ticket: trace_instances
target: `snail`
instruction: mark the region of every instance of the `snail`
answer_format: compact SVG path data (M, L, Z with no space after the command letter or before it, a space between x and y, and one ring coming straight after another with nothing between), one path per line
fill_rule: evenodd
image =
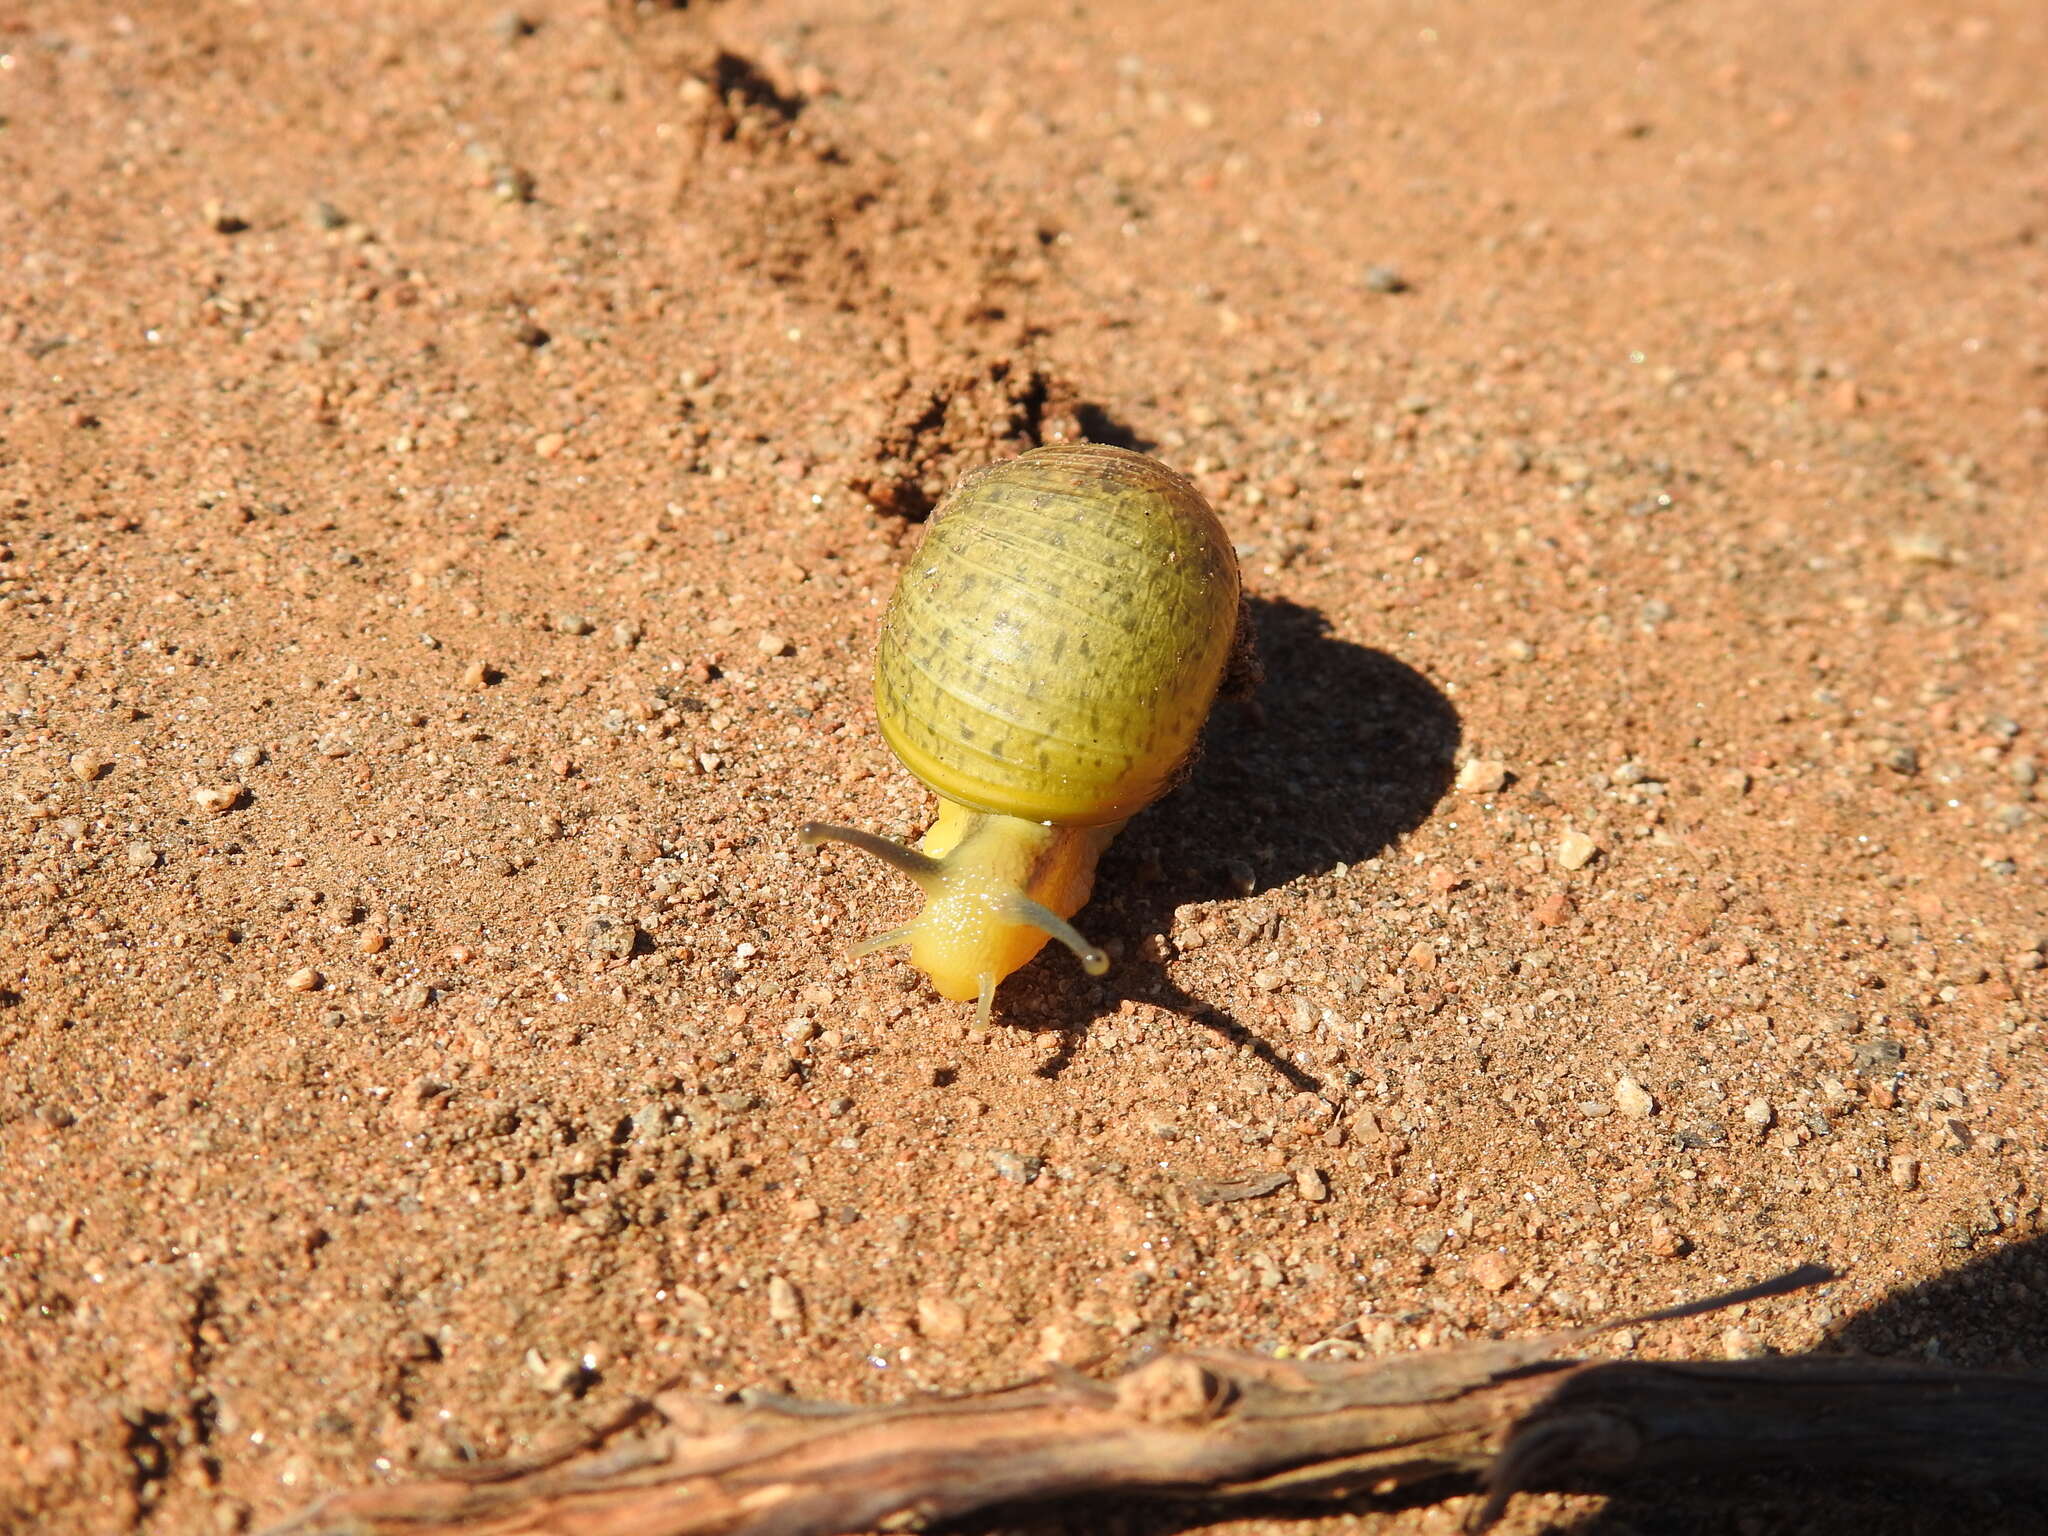
M1106 445L1063 444L1040 447L966 476L940 505L899 581L883 620L875 666L875 698L882 734L905 767L940 799L937 819L915 849L858 829L806 823L802 843L844 842L882 859L919 885L926 902L913 921L864 941L855 955L907 943L911 961L946 998L975 1001L986 1026L997 984L1057 938L1092 976L1106 973L1109 958L1068 921L1091 897L1098 857L1131 818L1178 783L1240 642L1242 597L1234 549L1214 511L1188 479L1145 455Z

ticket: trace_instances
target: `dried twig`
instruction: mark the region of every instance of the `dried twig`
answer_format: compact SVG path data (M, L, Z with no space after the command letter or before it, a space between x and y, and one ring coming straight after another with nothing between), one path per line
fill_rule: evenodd
M465 1470L420 1483L334 1494L278 1530L279 1536L821 1536L857 1530L914 1531L988 1507L1100 1494L1170 1498L1392 1494L1449 1474L1487 1491L1471 1522L1482 1530L1520 1488L1563 1481L1600 1484L1653 1469L1739 1470L1783 1462L1903 1470L1954 1482L2006 1481L2048 1488L2048 1377L1918 1369L1878 1361L1808 1358L1694 1364L1545 1361L1559 1347L1603 1328L1363 1363L1299 1362L1203 1351L1160 1355L1108 1385L1072 1374L1006 1392L868 1408L764 1397L717 1403L668 1392L557 1458ZM1665 1321L1812 1284L1827 1272L1806 1269L1762 1286L1630 1322Z

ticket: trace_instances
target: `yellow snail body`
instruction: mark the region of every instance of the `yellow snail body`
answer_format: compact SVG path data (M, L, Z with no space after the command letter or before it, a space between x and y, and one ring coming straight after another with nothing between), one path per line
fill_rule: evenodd
M977 1001L985 1024L997 983L1057 937L1097 976L1109 961L1067 921L1091 896L1097 859L1130 817L1170 790L1188 763L1236 645L1242 603L1235 553L1216 515L1189 480L1151 458L1111 446L1047 445L967 476L940 505L903 574L884 618L876 662L876 703L883 736L913 774L940 797L939 817L915 850L863 831L808 823L802 842L843 841L884 859L919 883L927 903L912 922L867 941L857 953L907 942L911 960L945 997Z

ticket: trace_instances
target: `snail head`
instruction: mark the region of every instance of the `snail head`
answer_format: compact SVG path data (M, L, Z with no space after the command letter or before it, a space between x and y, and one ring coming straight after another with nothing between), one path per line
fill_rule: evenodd
M1065 828L970 809L942 799L940 818L918 849L863 831L818 823L805 824L799 838L808 847L832 840L862 849L910 877L924 893L925 905L911 922L862 942L854 952L861 954L898 944L908 944L911 961L946 998L978 1001L980 1022L988 1023L995 987L1054 938L1071 950L1091 976L1105 974L1109 958L1066 919L1088 900L1097 857L1118 828Z

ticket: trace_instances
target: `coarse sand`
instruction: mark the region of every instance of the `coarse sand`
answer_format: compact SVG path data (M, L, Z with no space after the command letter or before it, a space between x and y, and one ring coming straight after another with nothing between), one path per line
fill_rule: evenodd
M1602 1341L1653 1358L1850 1349L1970 1365L2048 1366L2048 891L2040 766L2048 751L2048 13L2032 0L1932 3L1077 3L59 0L0 15L0 1530L174 1534L260 1530L325 1491L524 1452L666 1383L868 1401L1000 1385L1058 1363L1108 1374L1169 1343L1359 1358L1651 1309L1820 1260L1841 1278L1802 1295ZM1115 957L1099 982L1055 946L1003 987L988 1031L895 956L847 957L916 897L873 860L796 844L809 818L914 838L933 804L880 742L867 689L878 615L934 501L963 470L1062 437L1139 446L1193 475L1238 541L1267 681L1215 713L1198 771L1116 842L1080 926ZM2040 1529L2024 1511L1819 1476L1522 1499L1506 1532L1861 1535ZM1461 1504L1233 1518L1111 1509L1022 1517L1028 1530L1447 1533Z

